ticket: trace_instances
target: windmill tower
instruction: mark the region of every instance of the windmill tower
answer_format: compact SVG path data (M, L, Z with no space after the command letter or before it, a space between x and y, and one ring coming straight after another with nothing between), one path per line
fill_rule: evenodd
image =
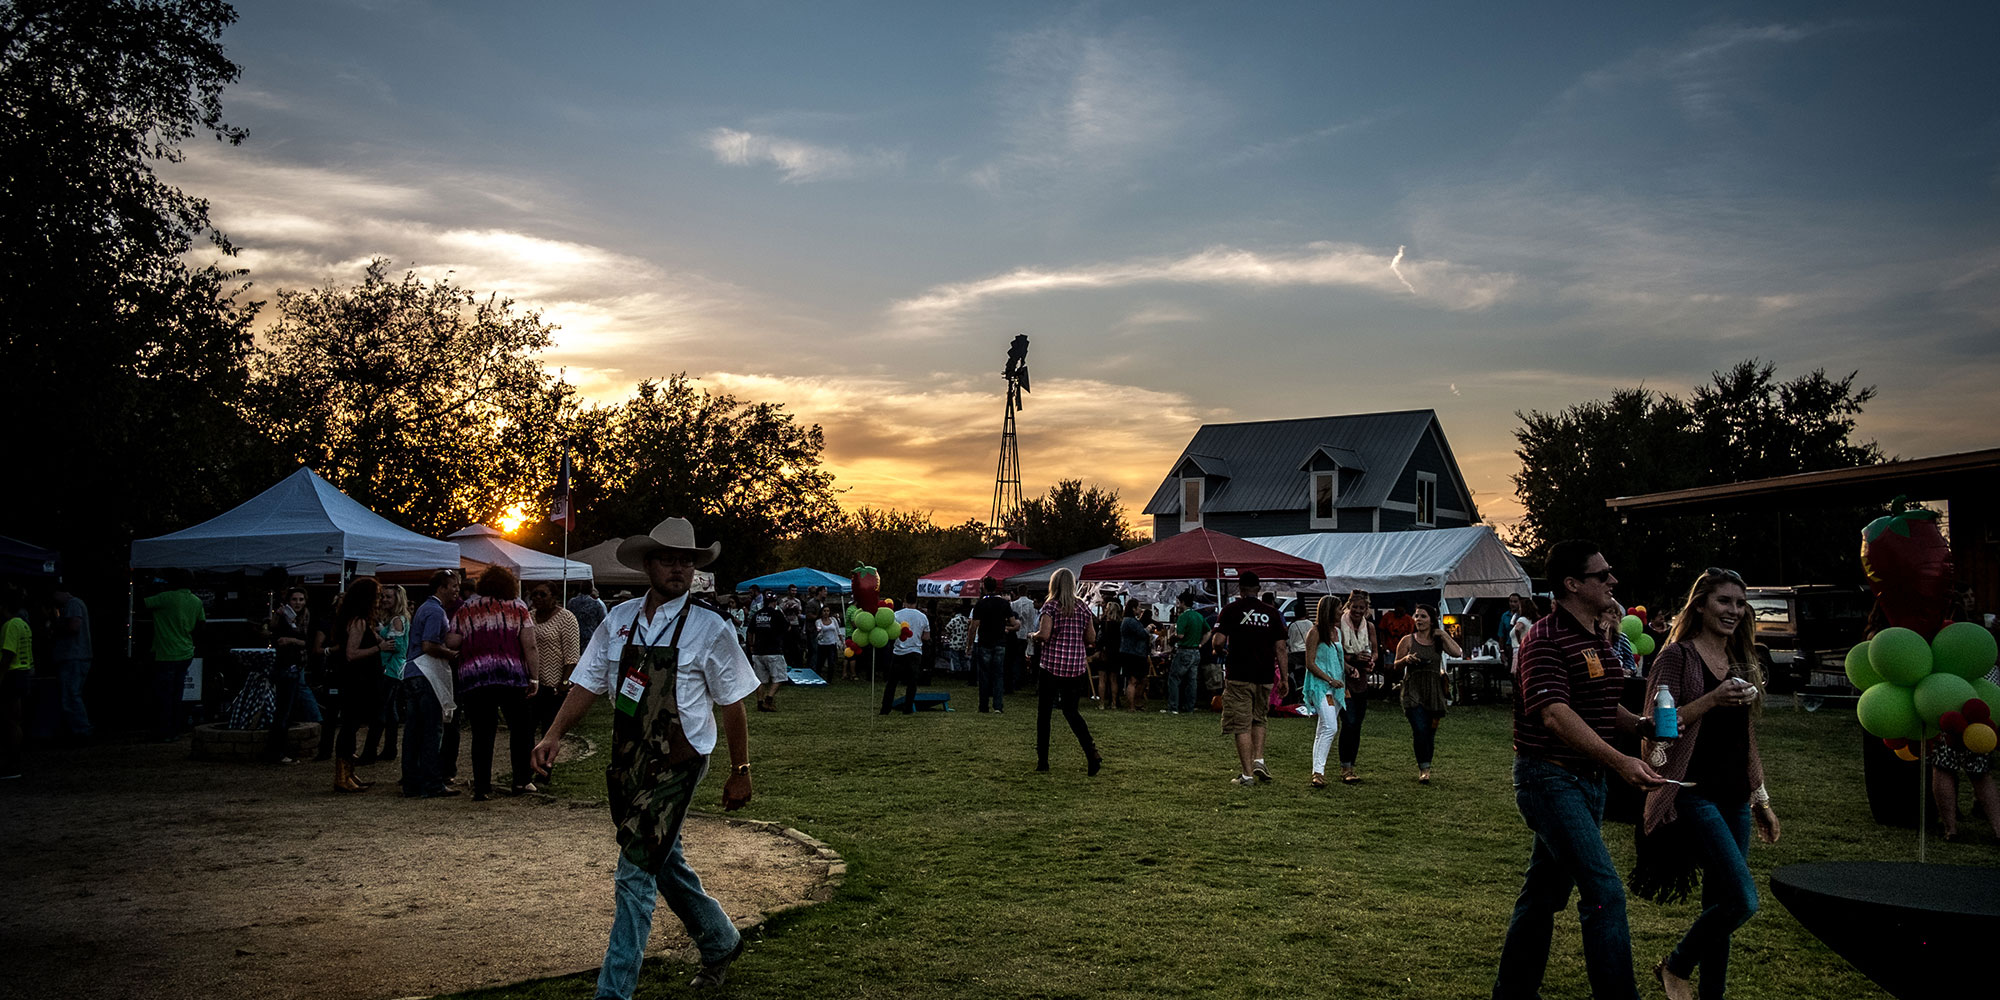
M1011 343L1003 375L1006 381L1006 401L992 506L988 523L990 533L996 538L1005 533L1004 524L1022 505L1022 489L1015 414L1022 402L1022 394L1031 390L1026 360L1029 343L1026 334L1016 335Z

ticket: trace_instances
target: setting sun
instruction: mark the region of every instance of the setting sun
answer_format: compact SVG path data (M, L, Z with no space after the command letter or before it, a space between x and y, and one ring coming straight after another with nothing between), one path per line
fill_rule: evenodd
M504 510L495 520L496 525L503 533L511 535L527 520L527 513L524 507L518 503Z

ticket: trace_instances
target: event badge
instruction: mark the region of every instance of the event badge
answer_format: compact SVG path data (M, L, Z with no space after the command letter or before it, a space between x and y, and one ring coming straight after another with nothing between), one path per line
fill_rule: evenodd
M1605 675L1605 668L1596 650L1587 649L1582 652L1587 668L1588 677L1592 679L1602 679Z
M622 678L615 704L616 712L627 715L635 715L647 685L646 677L641 672L628 672Z

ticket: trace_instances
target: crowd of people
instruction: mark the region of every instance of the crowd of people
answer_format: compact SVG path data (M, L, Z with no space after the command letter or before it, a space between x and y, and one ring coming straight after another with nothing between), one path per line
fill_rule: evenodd
M399 759L402 796L420 798L533 792L554 768L562 737L602 695L615 704L610 772L618 832L617 915L599 986L629 996L656 896L665 896L695 937L704 965L697 982L719 982L742 945L680 854L679 822L721 736L733 762L723 801L732 809L750 800L745 706L775 713L780 686L800 667L857 680L860 661L883 683L881 714L916 712L922 673L943 669L978 689L978 712L1004 713L1006 698L1031 680L1036 692L1036 771L1050 771L1052 720L1062 714L1093 777L1106 765L1084 709L1141 711L1163 689L1166 714L1217 711L1239 787L1272 782L1264 736L1273 709L1315 716L1308 783L1324 789L1332 762L1343 784L1362 781L1357 755L1369 700L1396 697L1409 724L1417 783L1432 782L1438 733L1454 699L1447 660L1468 654L1435 606L1402 603L1378 616L1366 591L1321 596L1289 617L1253 573L1239 575L1234 600L1215 608L1184 590L1168 611L1108 588L1087 597L1070 570L1056 570L1041 598L987 579L971 607L894 600L893 644L847 655L840 601L822 588L714 596L687 593L688 579L718 548L697 546L687 522L671 518L618 557L653 580L643 598L604 603L586 580L569 599L554 581L522 582L502 566L468 579L440 570L416 596L367 576L352 579L319 609L305 587L284 589L268 619L268 757L291 765L295 721L322 722L319 759L333 761L333 788L355 794L370 787L365 768ZM1733 932L1758 911L1748 860L1752 835L1772 843L1782 834L1758 750L1757 723L1764 690L1746 587L1736 572L1710 567L1695 580L1676 614L1652 615L1657 651L1642 659L1624 630L1613 567L1594 543L1570 540L1552 546L1546 569L1552 600L1513 594L1491 641L1513 680L1514 801L1532 837L1528 863L1492 987L1495 998L1539 996L1557 914L1579 895L1583 953L1593 996L1637 997L1626 894L1667 902L1699 892L1699 915L1651 972L1670 998L1723 996ZM181 688L206 615L185 574L172 574L142 602L152 615L153 737L178 737ZM58 592L45 617L71 731L91 731L79 693L91 661L87 608ZM1608 785L1616 780L1644 793L1635 866L1622 878L1601 834ZM0 675L10 686L33 670L35 644L24 614L9 614L0 637ZM1629 679L1678 705L1678 733L1656 733L1646 705L1628 707ZM1944 761L1955 817L1957 773L1969 774L1987 811L1996 812L1988 759ZM18 774L19 697L11 698L4 774ZM503 720L508 734L508 779L497 786L493 760ZM461 725L471 733L469 786L457 776Z

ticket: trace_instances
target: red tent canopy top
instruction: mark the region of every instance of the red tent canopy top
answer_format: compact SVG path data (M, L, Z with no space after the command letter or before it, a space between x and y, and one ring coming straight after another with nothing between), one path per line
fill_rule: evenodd
M990 576L998 580L1045 565L1051 560L1020 543L1009 540L987 551L918 578L918 596L973 598L981 595L983 578Z
M1265 580L1319 580L1327 576L1322 565L1234 536L1199 527L1190 531L1086 565L1079 574L1081 580L1114 581L1193 580L1231 580L1248 571Z

